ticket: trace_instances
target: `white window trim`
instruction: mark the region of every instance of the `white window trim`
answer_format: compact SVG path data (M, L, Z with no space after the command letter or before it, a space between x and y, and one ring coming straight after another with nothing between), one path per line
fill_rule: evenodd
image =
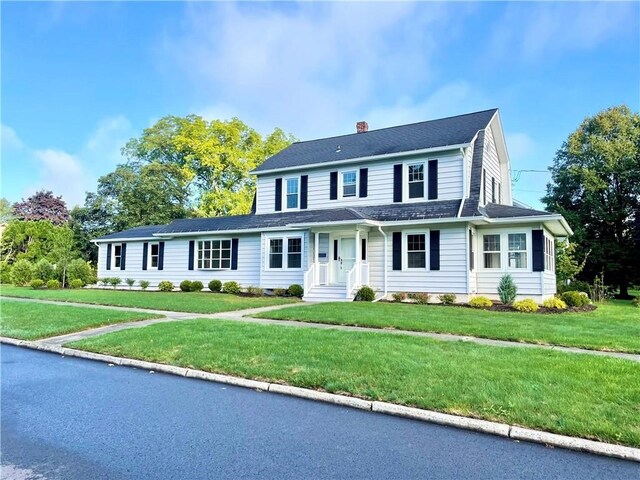
M296 211L300 210L301 192L301 176L290 176L283 178L282 187L282 199L283 205L282 211ZM296 207L289 208L287 198L287 185L289 180L296 180L298 186L297 199L297 203Z
M159 242L151 242L148 244L147 261L147 270L157 270L158 268L159 263L160 255L160 251ZM152 248L154 245L158 247L158 264L154 267L152 264Z
M194 256L194 267L196 270L207 271L224 271L231 270L231 264L233 256L233 242L231 238L224 237L226 238L208 238L200 239L196 240ZM199 249L200 242L204 242L207 241L221 241L230 241L230 246L229 253L230 251L229 264L229 268L213 268L215 267L208 268L202 267L198 267L198 260L200 248ZM209 259L213 261L213 258Z
M430 231L427 229L417 229L415 230L407 230L403 231L402 242L401 249L402 247L402 271L413 272L430 271ZM409 267L408 235L420 234L425 236L425 267Z
M296 234L291 234L287 235L274 235L265 237L265 244L264 253L265 257L264 270L276 272L281 271L302 271L305 263L304 258L304 254L305 240L304 235ZM289 268L288 263L288 239L301 239L301 250L300 254L301 258L301 266L299 267ZM270 244L271 240L282 240L283 244L282 253L282 268L274 268L270 267Z
M422 202L427 201L428 195L428 161L432 159L425 159L421 160L405 162L403 166L403 203ZM423 166L423 197L410 198L409 187L409 166L420 165L421 163Z
M116 265L116 256L115 251L117 246L121 247L120 248L120 254L118 257L121 261L122 255L122 249L123 243L114 243L113 245L112 243L111 262L111 269L120 269L121 267L120 265Z
M339 176L338 181L339 198L343 200L359 199L359 170L357 167L352 169L347 169L339 171L338 176ZM343 175L346 173L355 173L355 195L351 196L344 196L344 188Z
M504 240L502 232L494 232L482 231L480 241L481 263L481 270L490 271L494 272L497 271L501 271L505 270L504 247ZM496 236L496 234L499 238L499 245L501 251L497 252L493 250L487 251L485 250L484 241L484 236ZM486 267L485 256L486 253L499 253L500 267Z
M512 232L507 232L506 234L507 250L506 254L507 265L506 263L507 270L512 271L521 272L530 270L530 258L531 252L530 243L531 243L530 239L531 235L525 231L516 231ZM509 240L508 242L509 235L516 235L519 234L524 234L525 236L526 247L525 250L510 250L509 247ZM509 264L509 252L520 253L525 253L526 262L524 267L511 267Z
M493 229L479 230L476 233L480 235L478 243L477 259L480 263L475 270L487 272L514 272L529 273L533 272L532 267L532 261L531 226L524 228L512 229L506 230L502 229L498 230ZM526 268L513 268L508 265L508 234L526 234L527 248L526 250L527 256ZM484 235L500 235L500 268L486 268L484 258Z

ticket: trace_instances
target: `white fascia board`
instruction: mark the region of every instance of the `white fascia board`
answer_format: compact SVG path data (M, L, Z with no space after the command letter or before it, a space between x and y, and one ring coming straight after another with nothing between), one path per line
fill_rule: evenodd
M554 214L549 215L538 215L534 216L512 217L500 218L496 219L484 218L485 223L500 225L507 224L538 223L556 222L561 225L567 235L570 236L574 233L562 215Z
M124 238L120 238L98 239L94 239L90 240L93 244L106 243L120 242L139 241L155 241L159 239L156 237L128 237Z
M450 223L455 224L460 223L469 222L473 220L478 220L483 218L481 217L442 217L444 218L424 219L403 220L395 221L385 221L377 222L377 225L384 227L403 226L407 225L426 224L441 224Z
M389 154L378 155L363 157L357 157L349 159L301 165L261 171L257 171L253 170L249 173L258 176L268 174L298 170L313 168L321 168L326 166L330 166L347 164L364 162L369 161L379 161L401 157L410 156L447 151L453 151L470 146L469 142L468 143L444 146L411 151L406 151Z
M374 221L366 219L359 219L355 220L350 220L336 221L326 222L310 223L290 224L286 227L307 228L311 228L321 226L328 226L326 227L337 225L361 225L378 226L379 222Z

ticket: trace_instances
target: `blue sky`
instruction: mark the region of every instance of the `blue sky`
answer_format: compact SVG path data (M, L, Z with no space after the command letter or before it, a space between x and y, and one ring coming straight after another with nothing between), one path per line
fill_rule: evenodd
M371 129L496 107L500 108L513 170L546 170L564 139L587 117L609 106L625 103L637 111L640 105L640 4L634 3L258 3L170 3L166 2L62 3L1 3L1 50L2 196L15 201L45 187L62 196L70 206L83 202L85 191L95 191L97 179L123 161L118 152L125 142L164 115L197 113L211 119L236 116L263 133L279 126L302 140L354 132L357 120L367 120ZM545 173L523 173L513 187L516 197L538 208L549 176Z

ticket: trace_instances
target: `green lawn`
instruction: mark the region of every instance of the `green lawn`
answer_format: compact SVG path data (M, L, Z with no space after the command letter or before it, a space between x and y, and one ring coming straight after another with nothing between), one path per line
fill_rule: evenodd
M490 347L460 342L444 342L423 338L362 332L348 332L198 319L160 324L103 335L68 345L76 348L257 379L328 391L525 426L570 435L640 447L640 364L630 361L536 349Z
M591 312L552 314L547 315L503 312L494 312L451 306L384 303L328 303L302 307L295 307L262 313L259 317L331 324L362 326L367 327L456 334L512 341L569 346L600 350L640 353L640 309L632 307L629 301L608 301Z
M274 297L245 297L207 292L157 292L110 290L100 289L60 290L36 290L26 287L17 287L3 284L0 288L0 295L28 298L129 307L144 308L182 312L203 313L213 313L274 305L286 304L298 301L298 299Z
M83 307L43 304L2 299L0 307L0 335L25 340L32 340L80 331L105 325L154 318L153 315L135 312L129 312Z

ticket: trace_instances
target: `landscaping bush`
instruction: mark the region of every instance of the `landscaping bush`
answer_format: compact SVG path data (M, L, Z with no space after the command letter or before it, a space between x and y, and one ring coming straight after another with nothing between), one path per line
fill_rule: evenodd
M538 311L539 307L534 300L527 298L513 303L513 308L520 312L533 313Z
M411 298L418 304L425 305L429 303L431 296L430 294L422 292L418 292L413 294L412 294ZM453 301L455 301L455 294L453 297Z
M375 294L374 290L370 287L366 285L360 288L357 293L355 299L357 301L361 301L370 302L374 300L375 298Z
M636 297L631 301L631 305L635 307L640 308L640 297Z
M89 285L97 283L96 273L89 263L81 259L75 259L68 263L66 275L68 280L78 279L82 280L85 285Z
M194 281L193 281L191 285L191 291L194 292L199 292L203 290L204 286L202 282L198 280Z
M30 283L34 276L34 267L32 263L27 260L21 259L14 263L11 275L12 283L18 286L25 286Z
M129 278L128 277L125 281L127 285L128 285L130 289L135 285L135 279Z
M8 284L12 283L12 266L7 263L8 262L2 261L4 262L0 262L0 283L3 284Z
M392 297L395 302L402 302L407 299L407 293L405 292L396 292L392 294Z
M33 279L30 283L31 288L35 289L39 289L43 287L45 284L46 283L42 280L38 278L39 279Z
M141 280L140 279L139 284L142 290L146 290L149 287L150 283L150 282L145 280Z
M117 277L110 277L108 282L114 289L119 285L123 282L122 281L121 278Z
M222 290L224 293L233 294L237 294L241 293L241 288L239 284L235 281L228 281L223 284Z
M261 288L256 286L250 286L246 288L246 293L253 296L263 296L264 292L265 291Z
M581 307L589 304L589 298L584 293L576 291L567 291L562 294L560 298L564 301L567 306L572 307Z
M277 288L273 289L273 294L276 296L283 297L287 294L287 290L282 288Z
M543 307L551 309L563 310L567 308L567 304L564 301L557 297L551 297L553 298L549 298L543 302Z
M100 279L98 279L99 283L103 286L105 286L109 285L110 278L106 277Z
M79 289L83 287L84 286L84 282L80 279L73 279L69 284L70 288L73 289Z
M447 305L451 305L455 303L457 298L455 294L443 294L438 296L439 299L441 303Z
M173 283L169 281L165 280L164 280L158 283L158 289L163 292L169 292L173 291L174 287Z
M488 298L484 296L478 296L471 298L468 303L470 307L477 308L490 308L493 306L493 302Z
M590 294L592 286L587 282L579 280L573 280L570 284L566 285L567 284L561 284L557 285L557 293L563 293L569 291L582 291Z
M59 280L55 279L50 279L52 280L47 281L46 285L48 289L54 290L56 289L60 289L61 286L61 282Z
M289 295L296 297L302 297L304 293L303 287L301 285L297 284L293 284L289 286L288 291Z
M183 280L180 284L179 286L180 290L184 292L188 292L192 291L192 282L189 280Z
M220 292L222 289L222 282L219 280L213 280L208 283L208 287L210 291L215 292Z
M514 301L516 297L517 291L517 287L510 274L506 274L501 277L499 284L497 288L498 295L502 303L506 305L511 305Z
M34 277L41 280L46 283L49 280L57 278L56 269L49 261L45 259L41 259L35 264L34 271Z

